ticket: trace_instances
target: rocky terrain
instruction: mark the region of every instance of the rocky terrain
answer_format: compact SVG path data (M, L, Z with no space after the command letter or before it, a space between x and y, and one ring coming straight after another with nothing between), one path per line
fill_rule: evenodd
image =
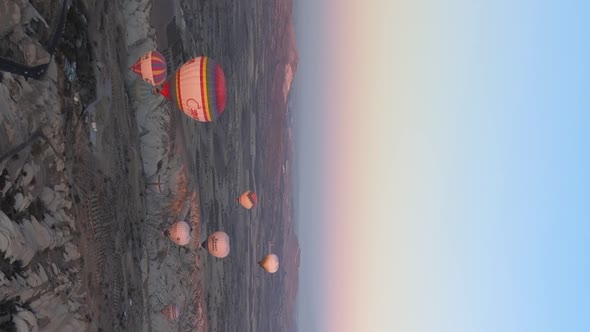
M0 279L0 331L128 331L143 330L145 311L141 264L146 265L142 235L146 218L144 205L142 168L137 127L124 87L122 74L127 68L117 55L125 44L119 37L123 27L121 15L109 15L109 9L89 3L77 2L71 6L63 41L51 62L47 75L41 80L29 80L6 73L0 73L0 131L1 171L0 251L2 255ZM37 3L23 1L51 19L60 1ZM78 63L73 80L66 78L66 63ZM21 21L2 40L10 39L18 30L26 28L26 21ZM89 10L105 14L101 20L88 19Z
M187 23L181 17L187 56L206 54L218 60L226 72L230 94L226 114L215 124L198 124L179 113L127 69L143 53L156 47L158 33L150 24L152 0L102 1L87 0L72 3L63 37L53 59L47 60L41 48L36 54L35 62L50 61L49 73L40 81L0 72L0 331L233 331L238 327L250 331L287 331L293 322L299 251L292 223L293 209L291 205L292 134L288 127L288 97L297 59L289 2L253 2L247 5L228 1L181 2ZM27 43L43 48L47 36L39 33L44 20L51 26L61 1L0 0L0 51L28 64ZM214 259L198 246L213 230L226 230L232 235L232 257L222 260ZM185 220L192 225L192 241L187 247L178 247L162 236L161 231L177 220ZM265 197L259 209L248 214L235 203L235 197L246 188L253 188ZM280 272L273 276L263 274L255 263L270 247L282 257ZM147 179L156 173L165 178L166 188L161 194L146 190ZM178 322L168 321L159 311L171 302L182 308ZM259 14L251 19L244 14L252 10ZM265 17L274 30L259 23Z
M8 58L27 65L28 66L33 66L50 63L50 55L46 48L49 43L49 38L51 34L51 29L54 23L50 20L58 17L61 10L61 1L35 1L21 0L17 1L11 0L2 0L0 3L0 57Z

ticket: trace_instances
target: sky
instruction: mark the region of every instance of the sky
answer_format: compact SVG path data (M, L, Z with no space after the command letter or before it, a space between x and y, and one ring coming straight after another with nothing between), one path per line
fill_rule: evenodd
M300 61L295 79L298 120L296 135L298 178L297 211L298 233L302 250L297 320L300 332L425 331L458 332L489 331L590 331L590 2L586 1L368 0L295 0L294 11Z

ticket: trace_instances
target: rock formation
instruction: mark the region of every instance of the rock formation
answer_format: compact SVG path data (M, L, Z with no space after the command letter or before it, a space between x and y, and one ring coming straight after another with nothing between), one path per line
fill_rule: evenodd
M31 67L49 63L50 59L50 55L41 43L46 41L51 29L44 17L41 15L34 5L25 0L18 1L8 0L0 0L0 56ZM59 9L59 3L55 2L53 10Z
M0 317L0 329L11 324L19 331L79 331L88 328L84 305L85 296L80 275L80 253L74 239L76 228L72 211L72 202L64 171L63 153L64 149L63 137L55 135L64 125L54 76L50 75L44 81L29 81L4 73L0 88L0 137L0 151L4 152L26 140L33 129L42 127L48 142L41 138L0 162L0 287L0 304L10 304L7 317Z

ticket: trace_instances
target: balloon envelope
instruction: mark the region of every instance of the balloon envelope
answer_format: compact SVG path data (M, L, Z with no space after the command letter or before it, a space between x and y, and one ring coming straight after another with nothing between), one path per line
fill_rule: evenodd
M278 271L279 265L279 259L277 255L273 254L269 254L260 261L258 263L264 270L270 273L274 273Z
M190 241L191 237L190 232L190 226L184 221L178 221L173 224L166 230L164 234L172 241L177 244L181 246L187 245Z
M224 258L229 254L230 250L230 240L228 235L224 232L219 231L210 235L207 240L207 249L212 256L219 258Z
M250 190L249 190L245 192L239 197L239 202L243 207L247 209L251 209L256 206L257 202L257 197L256 193Z
M172 303L164 307L161 311L162 314L168 319L172 321L173 321L177 320L180 314L180 312L179 308L176 304Z
M198 121L205 122L210 122L215 120L224 112L226 104L226 83L224 73L220 65L208 57L203 56L193 58L181 66L171 78L171 79L164 84L160 93L177 105L180 110L190 117Z
M132 67L132 70L142 78L143 80L151 85L156 86L163 84L165 82L167 75L167 67L165 58L159 51L153 50L154 51L149 51L140 57Z

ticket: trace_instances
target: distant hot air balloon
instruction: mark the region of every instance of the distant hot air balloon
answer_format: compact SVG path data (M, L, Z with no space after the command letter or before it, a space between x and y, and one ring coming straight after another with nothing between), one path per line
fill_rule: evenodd
M230 250L230 240L228 235L224 232L219 231L210 235L206 241L201 245L206 248L212 256L219 258L224 258L229 254Z
M167 67L165 57L159 52L156 50L152 50L154 51L149 51L142 55L131 68L134 72L140 76L144 81L154 86L158 86L165 82L167 75Z
M149 177L147 182L146 185L149 190L155 193L163 193L165 190L167 186L166 187L166 182L163 177L163 176L157 173Z
M224 112L226 104L226 83L224 73L220 65L208 57L204 56L193 58L181 66L171 78L164 84L159 92L168 99L175 103L186 115L198 121L205 122L210 122L215 120Z
M163 232L163 235L168 237L172 241L178 245L182 246L186 245L190 242L191 236L190 234L191 230L189 225L184 221L177 221L171 225L168 229Z
M256 206L257 202L257 197L256 193L250 190L249 190L245 192L238 198L239 203L245 208L247 209L251 209Z
M270 254L266 256L261 260L258 263L266 272L273 273L277 272L279 267L279 259L277 255L273 254Z
M176 321L178 318L180 314L180 310L178 306L174 303L171 303L164 307L161 311L161 312L168 320L172 321Z

